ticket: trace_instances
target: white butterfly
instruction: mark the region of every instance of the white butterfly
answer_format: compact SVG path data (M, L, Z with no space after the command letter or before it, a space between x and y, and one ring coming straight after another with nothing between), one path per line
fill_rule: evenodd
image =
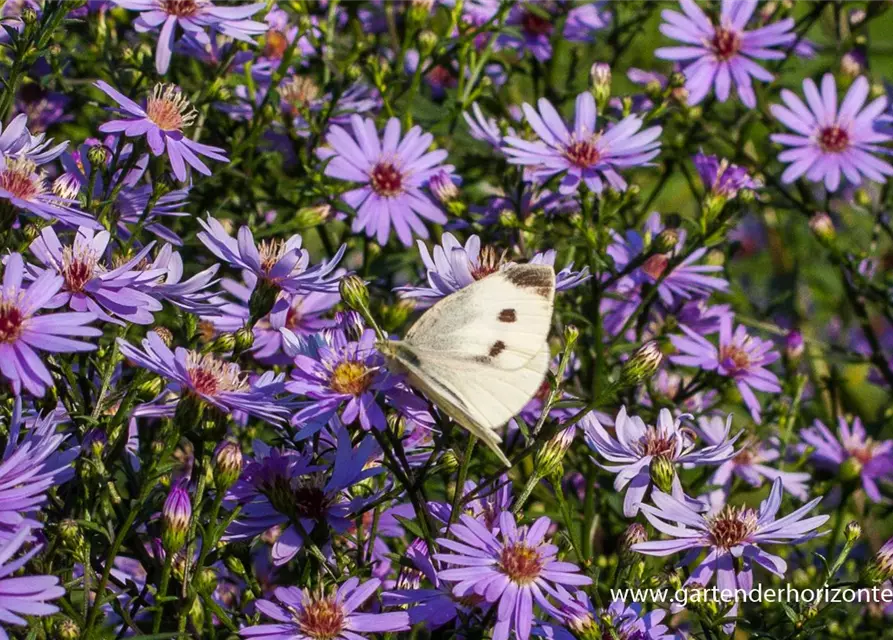
M501 439L496 430L515 416L536 393L543 382L550 360L547 339L551 323L555 288L555 274L552 266L540 264L512 264L446 297L427 310L410 329L402 341L388 341L378 345L392 369L406 374L411 384L425 393L447 414L484 442L509 466L509 460L499 448Z

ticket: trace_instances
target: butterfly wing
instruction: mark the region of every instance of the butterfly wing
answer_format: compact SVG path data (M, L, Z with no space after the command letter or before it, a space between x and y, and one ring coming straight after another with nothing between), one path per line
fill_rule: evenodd
M546 341L550 326L554 296L555 275L551 266L526 264L509 266L445 298L429 309L409 331L403 341L391 343L391 356L408 375L411 383L424 392L445 412L494 450L505 464L509 462L499 448L500 437L495 431L518 413L539 389L548 367L549 351Z

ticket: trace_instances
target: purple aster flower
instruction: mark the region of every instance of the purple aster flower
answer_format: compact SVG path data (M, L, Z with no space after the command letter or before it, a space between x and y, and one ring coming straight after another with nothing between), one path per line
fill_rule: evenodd
M494 491L477 496L464 504L463 512L469 515L485 525L490 530L498 529L499 523L499 518L502 513L510 510L514 498L512 488L512 483L507 474L502 474ZM428 506L430 513L436 518L445 523L450 522L451 512L451 503L430 502ZM464 487L463 498L466 498L478 489L479 483L467 479Z
M404 297L417 300L420 306L428 306L440 299L473 283L499 270L512 263L506 261L503 256L498 255L493 247L481 247L480 237L474 234L469 237L464 246L449 231L442 234L441 245L435 245L432 255L423 241L417 242L421 258L426 269L428 287L404 286L395 289ZM561 292L578 286L590 278L588 266L580 271L573 271L574 262L573 261L556 275L556 289ZM544 253L535 255L529 262L554 265L556 254L553 249Z
M257 600L256 608L265 615L276 620L278 624L266 624L244 628L238 633L244 638L256 638L268 640L361 640L365 634L376 636L384 633L410 630L410 617L405 611L378 613L356 613L358 609L375 593L381 583L379 579L372 579L361 584L358 578L354 577L344 582L335 592L328 595L315 595L306 589L302 591L295 587L276 587L274 595L279 604L269 600Z
M697 171L709 194L726 199L735 198L739 191L743 189L755 190L761 186L758 181L751 178L746 169L714 156L708 156L700 152L692 158Z
M476 101L472 106L472 113L463 112L463 116L469 128L469 132L472 137L488 144L497 149L501 147L503 142L503 133L496 119L487 117L483 112ZM510 127L506 127L506 134L510 136L516 136L515 130Z
M842 415L838 423L838 435L833 434L822 422L816 420L813 426L802 430L799 434L805 443L814 448L811 459L816 466L822 469L839 473L846 481L860 479L865 492L872 501L881 503L882 497L876 481L893 476L893 440L876 441L868 437L859 417L854 418L851 426Z
M574 640L578 638L616 638L620 640L673 640L674 636L662 622L667 612L659 609L643 615L642 606L638 604L627 605L621 600L614 600L607 609L596 609L586 593L578 590L572 595L563 589L558 589L559 608L557 618L563 622L563 627L544 623L534 634L553 640Z
M14 393L18 395L23 387L33 394L42 397L47 387L54 384L51 374L34 349L58 353L93 351L95 346L71 338L100 336L102 332L96 328L85 326L97 318L93 313L63 313L36 315L41 309L52 308L51 301L63 286L63 278L48 271L37 277L26 290L22 286L25 271L22 256L15 252L6 258L2 287L0 291L0 372L12 385Z
M272 423L281 423L291 410L275 397L282 389L282 385L263 377L254 383L250 383L237 364L224 361L209 353L204 354L178 347L172 353L156 332L150 331L142 341L142 350L119 338L118 345L121 353L139 367L145 368L171 381L175 390L181 394L181 400L188 395L225 413L242 412Z
M711 479L711 484L723 487L726 495L730 493L734 477L740 478L752 487L761 487L765 478L773 482L777 478L781 480L783 488L789 493L800 500L806 500L808 495L808 483L811 478L810 474L801 472L789 472L778 470L768 464L775 463L781 458L780 445L777 438L773 438L768 441L761 441L754 438L747 438L733 457L720 464ZM726 423L721 417L699 417L697 430L707 443L713 445L721 444L726 431Z
M162 84L156 85L147 100L145 109L113 88L104 81L97 81L94 85L117 102L123 117L100 125L99 130L106 133L122 133L129 138L145 136L152 154L157 157L166 153L175 177L181 181L187 181L187 165L204 175L211 176L211 170L199 159L199 155L223 162L228 162L223 149L199 143L185 136L182 130L192 124L198 114L177 86ZM157 0L145 0L152 3Z
M778 157L781 162L790 163L782 175L782 182L790 183L805 174L807 179L814 182L823 181L828 192L835 192L841 184L841 174L853 185L861 184L862 174L869 179L882 183L886 181L886 176L893 175L893 166L872 154L889 152L880 145L893 141L893 136L877 127L880 116L887 106L887 98L882 96L864 106L869 93L869 81L864 77L857 78L850 87L838 109L837 89L833 74L824 74L820 92L811 78L804 80L803 87L807 105L790 90L782 90L781 97L785 105L771 105L770 110L779 121L795 133L772 134L772 141L792 148L783 151Z
M41 262L44 268L27 265L28 275L34 279L45 271L53 272L63 278L63 286L47 305L57 308L66 305L75 311L89 311L104 321L124 325L115 316L129 322L146 325L154 321L154 313L164 308L160 302L143 290L166 272L161 269L136 270L136 266L147 256L154 243L149 244L132 258L117 268L110 268L106 256L111 235L106 230L95 234L91 229L79 228L70 246L63 246L52 227L45 227L29 247L30 252Z
M577 566L557 559L557 547L545 541L545 535L551 525L549 518L541 517L529 526L517 527L514 516L509 512L503 512L499 518L499 531L494 533L477 520L466 514L460 515L460 523L452 527L454 539L438 538L437 543L449 552L434 555L435 559L447 565L457 566L438 572L439 579L454 583L453 592L457 597L480 596L497 607L496 624L493 630L493 640L508 640L512 629L520 640L528 640L534 620L534 602L547 611L555 610L545 595L554 594L557 585L584 586L592 583L590 577L580 574Z
M549 219L559 215L577 212L580 206L571 194L554 193L546 189L535 188L533 184L526 184L517 200L501 196L491 198L484 207L472 207L473 212L483 214L479 221L483 225L493 225L500 224L503 214L507 211L521 222L530 220L531 216L542 215Z
M216 283L215 277L220 265L216 264L183 281L183 261L179 253L174 251L170 244L165 244L152 261L144 266L140 264L136 265L136 269L148 273L156 273L160 271L163 275L148 283L139 285L152 293L155 298L168 301L182 309L196 313L218 308L213 299L215 295L208 288Z
M765 367L779 359L780 355L774 348L774 344L749 335L743 325L739 325L733 332L733 320L731 316L723 316L720 321L718 346L714 345L703 337L685 326L680 326L686 336L671 335L671 342L681 354L672 356L671 360L678 365L699 367L707 371L715 371L719 374L733 379L741 394L743 399L755 422L761 422L760 404L752 389L773 393L781 391L777 376Z
M29 537L29 527L21 527L13 537L0 544L0 618L4 625L28 626L29 622L21 616L43 617L52 615L59 611L58 607L47 603L65 595L65 589L60 583L58 577L47 575L22 575L10 577L18 572L41 550L43 546L35 546L17 558L13 560ZM0 638L8 638L6 631L0 625Z
M790 18L750 31L744 30L758 5L757 0L722 0L719 23L715 25L693 0L679 0L684 14L664 9L662 16L666 22L660 26L661 33L682 43L686 46L660 48L655 51L655 57L669 60L688 61L684 69L689 104L693 105L701 102L713 86L720 103L728 99L733 81L742 102L751 109L756 108L756 98L752 85L752 78L769 83L774 76L753 60L781 60L787 53L772 48L793 44L798 36L793 32L794 20Z
M297 353L308 353L308 347L322 330L336 327L335 321L322 316L340 301L339 293L311 292L304 294L289 294L282 292L269 313L253 325L254 341L250 351L255 358L262 362L274 364L289 364ZM249 303L257 279L248 272L244 284L224 277L220 286L238 302L229 302L222 299L212 314L203 317L219 332L232 333L245 326L250 317Z
M553 50L551 39L555 30L555 24L561 16L560 6L554 3L541 2L539 3L519 3L513 4L506 21L506 26L515 27L515 31L501 35L497 41L497 49L508 49L519 52L529 51L538 61L544 62L552 58ZM562 36L568 41L594 42L594 32L604 29L610 22L610 12L603 10L604 1L574 6L568 11Z
M68 145L67 141L53 146L53 138L46 138L45 134L32 135L27 126L29 118L26 114L19 114L4 128L0 124L0 154L10 157L28 159L36 165L41 165L51 161L58 157L64 152Z
M364 185L342 194L341 199L358 213L351 226L354 232L365 231L367 236L376 238L379 245L386 245L393 225L401 242L406 246L411 245L413 233L422 238L428 238L428 231L420 217L440 225L447 221L445 215L422 190L432 175L442 170L452 174L453 166L441 164L448 157L445 150L428 151L434 137L417 126L411 129L401 138L400 119L390 118L380 139L373 120L354 115L350 118L353 137L342 126L332 126L326 138L327 146L318 150L318 155L326 162L324 174L338 179L359 183Z
M656 426L648 426L640 417L627 415L626 409L622 406L614 422L615 438L610 435L594 413L590 413L583 419L583 429L590 449L610 464L604 465L595 460L598 466L616 475L613 488L618 492L627 489L624 499L624 515L631 518L637 514L652 484L651 470L652 460L661 459L669 462L673 465L711 466L719 464L735 456L734 444L740 435L730 438L731 416L727 420L722 438L717 443L699 447L692 430L682 426L680 418L674 419L668 409L661 409ZM673 474L673 494L680 499L686 500L678 476Z
M216 256L229 264L251 272L261 281L289 293L305 293L310 291L337 292L338 278L332 275L345 252L347 245L342 245L332 259L310 268L310 254L302 248L303 239L297 233L285 241L277 239L256 244L251 229L245 225L240 228L237 239L230 236L221 222L209 216L207 222L198 219L204 230L198 234L198 238Z
M526 120L540 139L532 142L513 136L506 136L503 150L509 157L509 163L533 167L531 175L536 182L543 182L561 173L560 193L567 194L576 191L581 181L593 192L599 193L603 191L605 181L618 191L624 191L628 185L616 169L646 164L659 154L661 127L657 126L640 131L644 123L639 116L631 115L602 131L596 129L596 106L592 93L586 92L577 96L574 127L571 133L550 102L543 97L538 101L539 113L528 104L522 105Z
M68 481L74 476L74 469L71 463L80 454L77 446L60 450L68 436L56 432L61 419L55 412L42 416L23 417L21 397L17 397L8 431L9 435L0 466L0 540L10 540L22 527L34 529L43 526L36 518L39 509L47 500L47 491Z
M167 72L176 35L177 26L205 46L211 42L206 30L209 26L229 37L253 44L252 36L264 33L266 25L248 18L266 7L265 3L225 6L215 6L212 0L114 0L115 4L140 13L134 25L137 32L144 33L160 28L155 56L156 70L161 76Z
M372 429L383 430L387 424L385 414L378 401L386 401L403 412L410 410L424 410L425 403L406 389L401 377L388 372L384 367L384 359L375 347L376 337L374 330L365 329L357 341L349 341L342 330L334 330L329 333L330 344L319 346L314 356L299 354L294 357L295 368L286 387L290 392L308 397L312 400L292 417L292 423L301 427L297 437L302 439L314 435L337 414L346 426L358 421L365 431Z
M4 232L13 224L17 211L23 211L48 221L58 220L68 226L81 226L97 229L103 228L100 224L87 214L74 208L75 202L68 198L60 196L49 189L45 172L39 169L35 161L25 155L11 157L0 153L0 224L5 225Z
M356 448L352 448L349 433L343 427L339 432L334 460L321 460L322 464L313 464L309 458L295 451L282 451L271 449L259 442L255 443L256 457L246 462L242 476L227 494L226 501L243 506L239 516L228 528L225 539L230 540L252 539L276 526L280 531L272 547L272 559L276 566L287 563L301 550L307 537L317 530L342 534L352 526L351 518L370 500L362 497L354 498L347 493L348 488L383 471L381 466L365 468L376 446L372 437L364 438Z
M673 257L683 251L686 239L686 231L680 230L674 247L668 253L653 253L636 269L629 273L630 281L617 283L622 288L637 288L643 283L658 284L658 293L661 301L668 306L680 299L686 300L697 297L705 297L716 291L726 291L729 285L726 280L708 274L722 271L722 267L696 264L708 251L703 247L692 252L668 274L665 273ZM608 253L614 261L615 269L620 273L640 255L651 251L650 244L664 229L660 214L655 212L646 221L644 232L629 230L623 238L615 234L614 241L608 248ZM632 299L627 294L621 303L631 303ZM606 302L607 306L611 307L614 301Z
M699 513L683 501L658 491L651 494L655 506L643 505L642 510L649 522L659 531L668 535L672 539L641 542L633 545L631 549L647 555L666 556L682 551L690 552L683 562L692 560L705 550L706 555L692 572L686 584L708 586L716 574L717 587L722 590L751 589L753 585L753 564L759 565L783 578L788 565L783 559L760 548L765 544L798 544L819 535L814 531L830 519L826 514L803 519L822 499L816 498L783 518L776 519L782 500L783 491L781 479L775 479L769 497L762 502L758 511L748 507L726 506L711 516ZM735 616L736 605L728 615Z

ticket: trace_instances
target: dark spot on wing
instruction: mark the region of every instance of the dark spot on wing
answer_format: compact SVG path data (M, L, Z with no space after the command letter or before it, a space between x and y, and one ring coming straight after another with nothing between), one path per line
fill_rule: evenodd
M498 319L502 322L507 323L511 323L515 322L517 318L516 313L514 309L503 309L499 314Z
M548 268L530 268L534 265L528 266L521 266L504 270L504 274L508 281L520 288L534 289L536 294L546 298L550 296L554 286L554 276Z
M400 348L400 358L409 364L409 365L417 367L421 365L419 358L410 349Z
M502 351L504 351L506 346L504 342L500 341L496 341L492 346L489 351L489 356L494 357L498 356Z

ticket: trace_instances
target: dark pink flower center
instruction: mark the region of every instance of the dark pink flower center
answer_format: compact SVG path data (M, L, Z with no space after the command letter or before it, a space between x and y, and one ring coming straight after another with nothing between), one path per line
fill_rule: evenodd
M820 131L818 142L822 150L827 152L838 153L845 151L850 145L850 138L847 131L836 125L825 128Z
M15 197L25 201L30 201L44 192L43 181L36 172L36 165L31 161L24 158L9 159L5 168L0 173L0 187Z
M500 555L499 567L512 581L518 584L525 585L532 583L538 578L543 568L543 562L538 550L523 543L519 543L504 547Z
M265 39L265 44L263 52L263 56L267 58L277 59L281 59L288 47L289 42L285 34L276 30L272 29L267 32Z
M738 345L733 344L725 346L720 349L720 359L726 367L738 371L749 369L751 362L750 357L745 349Z
M238 365L219 360L210 354L200 354L191 351L187 357L187 373L193 389L198 395L214 396L222 392L239 392L248 390L248 385L242 375Z
M344 629L345 623L345 617L341 605L333 598L323 598L305 603L303 609L296 614L296 620L302 631L315 640L331 640L339 636Z
M675 459L677 441L674 435L666 435L653 428L649 427L646 432L642 442L643 455L664 458L670 460Z
M403 176L396 166L392 163L383 161L375 165L370 175L372 189L379 195L385 197L392 197L403 193Z
M24 317L20 309L11 302L0 302L0 343L12 343L16 341L21 333L22 328L24 321Z
M574 165L584 169L593 166L599 162L601 154L595 143L596 139L594 136L584 140L577 140L565 147L564 154L567 159Z
M530 11L526 11L521 19L521 24L525 33L532 36L547 35L551 34L553 27L550 21L542 16Z
M713 51L719 60L727 60L735 56L741 48L741 40L739 34L732 30L720 27L716 31L711 43Z
M659 279L666 269L669 262L669 257L665 254L655 254L646 260L641 269L654 280Z
M186 18L194 16L198 11L201 4L201 0L162 0L161 5L162 10L166 13L173 16Z
M746 507L739 507L727 506L709 521L709 530L714 545L728 549L741 543L756 530L758 517L755 511Z
M491 246L485 246L481 251L479 256L477 265L471 264L471 271L472 277L476 280L482 279L499 270L504 261L503 256L497 252L495 248Z

